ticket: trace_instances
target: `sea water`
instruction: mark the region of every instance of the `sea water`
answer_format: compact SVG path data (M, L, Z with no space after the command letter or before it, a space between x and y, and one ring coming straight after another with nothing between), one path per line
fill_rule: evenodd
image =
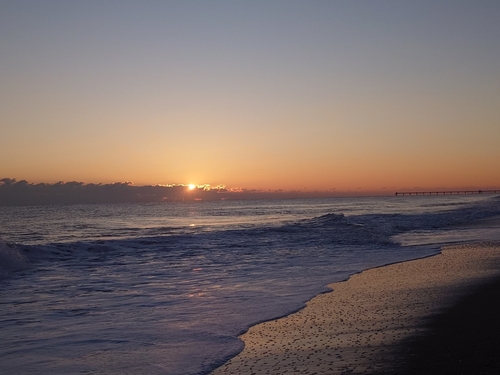
M500 227L490 220L500 215L500 196L447 196L354 198L125 204L67 205L0 207L0 374L206 374L243 349L243 343L237 336L256 323L286 315L303 307L307 300L327 290L326 285L372 267L437 254L442 245L467 241L500 240Z

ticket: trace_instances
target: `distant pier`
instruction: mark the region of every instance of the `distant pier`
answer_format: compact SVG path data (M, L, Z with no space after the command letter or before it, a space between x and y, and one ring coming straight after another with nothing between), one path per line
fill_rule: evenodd
M498 190L464 190L442 191L428 191L406 192L396 192L394 196L398 196L403 195L401 196L410 195L448 195L469 194L473 194L494 193L492 194L500 193L500 189L496 189Z

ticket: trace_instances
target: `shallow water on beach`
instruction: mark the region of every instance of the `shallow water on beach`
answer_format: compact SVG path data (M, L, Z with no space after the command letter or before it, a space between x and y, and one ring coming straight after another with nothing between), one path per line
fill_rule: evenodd
M428 196L416 197L349 198L132 204L0 207L0 329L2 333L0 374L205 374L242 349L242 342L236 337L254 323L285 315L300 308L312 297L327 290L325 286L368 268L435 254L441 245L466 241L500 239L499 222L486 219L500 216L500 198L492 196Z

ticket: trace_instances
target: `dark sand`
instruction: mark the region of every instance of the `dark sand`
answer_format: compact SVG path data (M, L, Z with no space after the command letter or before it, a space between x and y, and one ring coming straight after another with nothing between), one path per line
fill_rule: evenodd
M500 277L493 281L479 287L473 293L466 296L453 306L442 313L430 318L427 326L430 332L418 338L411 339L402 345L401 357L404 361L400 368L393 373L403 374L468 374L472 375L483 374L500 374Z
M494 243L449 247L437 256L387 266L366 271L351 277L348 281L331 284L333 292L320 295L312 299L303 310L280 319L256 325L241 337L245 344L244 351L214 371L212 375L231 374L482 374L499 374L500 350L499 330L500 308L500 244Z

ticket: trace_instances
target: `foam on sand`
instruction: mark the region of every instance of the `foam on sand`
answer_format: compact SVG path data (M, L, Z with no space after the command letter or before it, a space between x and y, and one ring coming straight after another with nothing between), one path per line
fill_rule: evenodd
M500 274L500 243L484 243L472 245L462 245L446 248L437 256L372 269L353 276L348 281L331 284L333 292L319 295L311 300L303 310L283 318L263 323L250 328L241 338L245 343L245 348L241 353L216 370L211 374L329 374L390 372L407 359L401 357L401 346L410 338L426 333L428 318L436 315L456 303L460 298L473 292L480 285L492 280Z

